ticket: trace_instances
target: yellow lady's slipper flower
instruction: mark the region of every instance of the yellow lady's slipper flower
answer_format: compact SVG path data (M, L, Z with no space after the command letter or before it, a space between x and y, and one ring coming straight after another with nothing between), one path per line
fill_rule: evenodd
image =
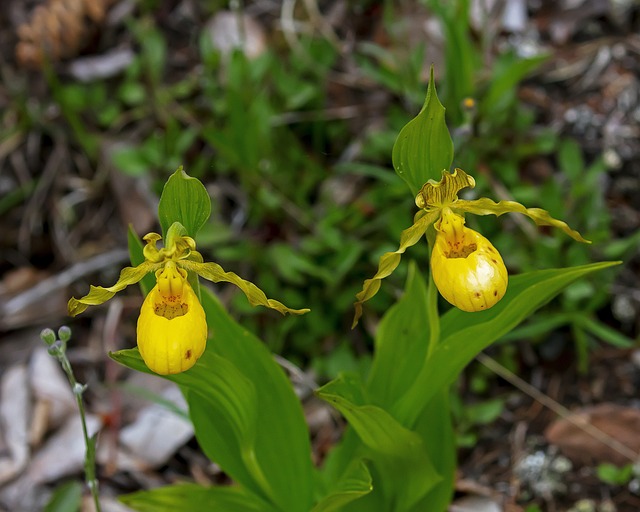
M380 288L381 280L391 274L399 264L402 255L408 247L416 244L433 224L436 234L431 256L431 272L436 286L445 299L458 308L468 312L486 310L496 304L506 293L508 277L504 263L499 253L485 237L465 226L464 213L468 212L479 215L493 214L497 216L510 212L521 213L532 219L536 224L557 227L576 240L585 243L590 243L564 222L553 218L544 209L528 208L514 201L501 201L497 203L487 198L472 200L459 200L457 194L463 188L475 186L475 179L460 169L453 172L443 171L441 182L427 181L416 197L415 202L420 211L416 214L413 225L402 232L398 251L385 253L381 256L377 273L371 279L365 280L362 291L356 294L354 327L362 314L362 304L374 296Z
M505 295L508 279L507 270L499 253L486 237L466 227L464 218L447 207L443 209L441 218L434 224L437 234L431 257L431 271L436 286L445 299L462 310L471 312L491 308Z
M186 235L184 227L176 222L168 229L165 247L158 249L156 243L163 238L155 233L149 233L143 238L146 242L143 252L146 261L136 267L128 267L122 270L119 278L114 286L107 288L91 286L90 293L80 299L70 298L68 305L69 315L74 316L83 312L88 306L102 304L127 286L138 282L150 272L155 272L157 284L148 294L143 303L137 326L137 342L140 353L147 366L155 372L162 375L179 373L190 369L204 352L208 333L205 313L197 295L188 280L190 271L212 282L229 282L242 289L252 306L261 305L283 313L304 314L310 309L291 309L276 300L270 299L255 285L231 272L225 272L221 266L212 262L204 263L201 255L196 250L195 241Z
M156 272L157 284L148 294L143 303L137 326L137 343L141 356L149 368L159 374L172 374L182 372L192 367L205 350L207 335L207 327L205 313L195 293L187 280L187 272L177 267L175 263L169 260L164 267Z

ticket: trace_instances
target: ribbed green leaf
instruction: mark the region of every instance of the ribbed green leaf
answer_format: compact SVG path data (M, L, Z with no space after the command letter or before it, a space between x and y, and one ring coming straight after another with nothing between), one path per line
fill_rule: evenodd
M396 416L405 424L412 425L425 406L434 395L455 381L462 370L478 353L515 327L542 305L546 303L572 282L591 273L618 264L614 262L604 262L570 268L542 270L514 276L510 280L509 287L504 298L489 310L470 313L453 308L442 317L440 342L432 351L429 361L423 368L410 389L399 401L393 410Z
M80 509L82 498L83 487L81 483L76 481L71 481L57 487L53 493L49 501L43 510L43 512L78 512Z
M383 409L372 405L362 404L361 387L352 377L343 375L318 390L318 395L341 412L367 449L365 457L372 460L374 465L374 486L383 490L380 499L384 499L387 505L381 509L393 510L397 512L408 510L423 497L441 478L433 468L423 441L418 434L405 428Z
M375 354L367 385L367 393L373 403L388 409L411 386L426 358L430 334L430 327L427 321L428 301L427 288L414 262L411 262L404 295L384 316L378 327L375 338Z
M158 210L159 218L163 233L166 238L169 227L175 222L179 222L186 228L187 234L193 238L209 218L211 211L211 204L209 195L203 184L197 179L187 175L181 165L173 175L169 177L164 187L160 200Z
M362 460L354 460L351 465L333 489L319 502L314 506L311 512L333 512L341 510L342 507L354 501L371 492L372 488L371 474Z
M194 484L180 484L158 488L148 491L141 491L122 496L118 499L129 507L140 512L200 512L211 511L232 512L276 512L271 506L243 489L235 487L206 487Z
M449 403L449 391L445 389L437 393L424 409L418 418L414 429L422 438L432 463L436 471L442 476L442 480L437 483L423 498L412 507L411 512L443 512L448 509L454 490L456 463L456 446Z
M263 344L231 319L211 292L202 288L202 302L213 337L208 343L206 351L194 367L186 372L164 377L179 384L187 399L198 442L208 457L219 464L233 479L283 512L308 512L312 503L312 469L308 431L300 404L287 378ZM136 348L110 354L115 360L135 369L148 372Z
M453 143L448 130L445 119L445 109L439 100L437 96L432 68L425 102L420 113L403 128L397 138L393 148L392 155L393 165L396 172L408 185L415 196L422 186L430 179L439 180L443 170L449 170L453 159Z

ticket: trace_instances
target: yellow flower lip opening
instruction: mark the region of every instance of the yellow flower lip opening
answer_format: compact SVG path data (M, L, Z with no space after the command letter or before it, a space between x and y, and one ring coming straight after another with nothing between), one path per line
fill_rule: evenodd
M195 293L186 279L186 271L177 268L173 262L169 261L162 270L157 271L157 284L147 296L142 306L137 326L137 344L141 355L147 366L156 373L163 375L179 373L190 369L202 355L206 347L207 335L207 326L205 313Z
M450 208L444 208L440 220L435 223L436 239L431 258L431 264L433 279L442 296L453 305L464 311L471 312L481 311L493 307L506 293L508 281L508 274L500 254L486 238L472 229L467 228L463 217L452 212Z

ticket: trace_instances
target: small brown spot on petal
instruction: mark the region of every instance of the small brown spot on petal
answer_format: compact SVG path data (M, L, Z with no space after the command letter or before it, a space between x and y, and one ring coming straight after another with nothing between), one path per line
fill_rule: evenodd
M476 298L480 298L481 297L481 293L479 292L475 292L474 295Z
M187 359L187 360L191 358L192 353L190 349L188 349L185 353L185 359Z
M494 290L493 295L496 296L498 295L498 291L496 290Z

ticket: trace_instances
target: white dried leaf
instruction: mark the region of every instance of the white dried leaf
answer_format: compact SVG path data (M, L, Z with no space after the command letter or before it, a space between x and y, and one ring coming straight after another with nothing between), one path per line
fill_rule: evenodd
M68 417L70 413L76 410L76 403L69 382L58 361L48 353L45 346L34 350L30 361L29 372L30 384L35 400L45 402L50 405L49 422L51 426L58 426Z
M135 422L122 429L120 436L120 442L136 457L145 461L151 467L157 467L163 464L182 446L192 437L194 432L191 422L160 404L152 404L141 411ZM179 389L175 386L170 386L162 394L163 398L170 401L183 410L187 408L186 403Z
M239 14L229 11L220 11L213 16L207 23L204 29L211 39L212 46L225 56L231 54L234 50L239 49L243 51L246 56L251 59L258 57L266 50L266 36L263 27L253 18L246 14Z
M86 449L83 436L81 420L78 414L68 419L64 425L48 441L35 455L28 469L28 475L35 484L52 482L71 474L83 472ZM86 419L89 437L98 431L101 426L101 421L98 416L87 414Z
M12 479L24 469L27 463L29 455L28 436L28 427L31 401L28 383L27 371L25 365L16 365L9 368L4 374L0 383L0 433L9 456L0 458L0 484Z

